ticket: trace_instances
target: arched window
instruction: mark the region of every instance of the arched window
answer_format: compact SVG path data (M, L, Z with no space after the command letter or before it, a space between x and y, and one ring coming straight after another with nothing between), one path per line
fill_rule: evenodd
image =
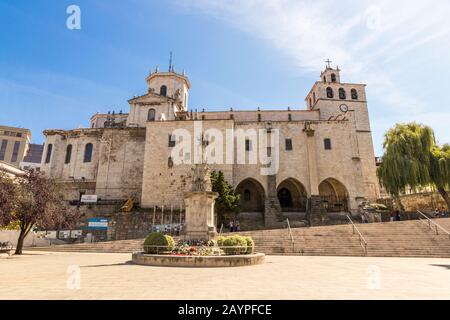
M331 80L332 82L336 82L336 76L333 72L333 74L331 74Z
M46 156L45 163L49 163L51 159L53 145L51 144L50 143L47 147L47 152Z
M65 164L69 164L71 160L72 147L71 143L70 145L68 145L66 149Z
M316 95L314 91L313 94L313 102L316 103Z
M346 93L344 89L342 88L340 88L339 91L339 98L342 99L346 99Z
M161 85L160 91L160 95L163 96L167 96L167 86L163 85L162 87Z
M326 82L326 77L324 76L323 78L323 82Z
M330 87L329 86L326 90L327 94L327 98L333 98L334 96L333 89Z
M251 199L251 193L247 188L244 192L244 200L246 201L250 201Z
M313 99L309 98L309 103L311 109L313 106L312 100Z
M358 94L356 89L352 89L351 92L351 96L353 100L357 100L358 98Z
M153 109L149 109L148 114L148 121L155 121L156 113L155 114L155 109L151 108Z
M84 163L88 163L92 161L93 148L93 144L91 143L87 143L85 147L84 159Z

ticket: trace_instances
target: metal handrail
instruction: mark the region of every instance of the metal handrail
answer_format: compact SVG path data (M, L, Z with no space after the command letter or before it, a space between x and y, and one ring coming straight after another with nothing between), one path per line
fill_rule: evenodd
M352 220L348 214L347 217L351 224L353 229L353 234L355 234L355 230L357 232L359 237L360 243L360 244L363 248L365 252L366 255L367 253L367 242L361 233Z
M288 228L288 234L290 238L292 246L294 247L294 243L295 243L294 239L290 225L289 219L286 219L287 224Z
M433 227L430 225L433 224L434 226L434 230L436 233L436 235L439 235L439 229L448 235L450 240L450 232L440 225L431 219L423 213L421 211L417 210L418 213L424 217L425 217L428 222L428 224L429 228L433 230ZM421 219L419 220L423 222L423 220ZM426 223L425 221L424 223Z

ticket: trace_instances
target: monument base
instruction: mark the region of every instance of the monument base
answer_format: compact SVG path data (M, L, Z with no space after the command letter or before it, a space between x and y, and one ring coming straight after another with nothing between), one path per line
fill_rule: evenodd
M186 213L184 231L182 237L186 240L203 240L207 241L215 237L217 234L215 222L214 207L215 200L218 196L218 193L209 191L194 191L185 193L185 199Z

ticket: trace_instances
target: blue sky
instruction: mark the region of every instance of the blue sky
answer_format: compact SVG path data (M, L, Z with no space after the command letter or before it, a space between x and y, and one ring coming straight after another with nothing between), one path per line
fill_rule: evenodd
M324 66L324 60L329 58L342 69L342 81L366 83L376 155L382 155L383 133L396 122L419 121L432 126L440 143L450 142L448 93L450 77L450 19L446 18L450 10L450 3L445 0L435 0L432 7L425 1L367 1L233 0L177 0L171 1L137 0L124 1L116 0L0 0L0 123L32 129L32 142L43 143L42 131L47 128L70 129L88 125L91 114L112 110L128 112L127 99L146 92L145 76L157 65L167 70L170 50L174 52L175 68L179 71L186 70L192 85L189 107L210 110L234 108L239 109L269 109L304 108L304 98ZM71 3L81 7L81 30L68 30L66 26L66 9Z

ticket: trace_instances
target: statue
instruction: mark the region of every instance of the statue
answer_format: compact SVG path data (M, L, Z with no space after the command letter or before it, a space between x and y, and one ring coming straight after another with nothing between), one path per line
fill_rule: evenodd
M184 194L184 198L186 210L184 233L184 239L189 240L211 240L216 234L216 219L214 210L215 200L218 196L217 192L212 192L212 186L209 167L203 160L201 164L196 164L192 169L192 189ZM206 148L206 144L202 134L202 148Z
M175 92L174 97L176 106L177 106L178 111L181 111L182 109L182 103L181 94L181 90L179 87Z
M190 190L194 192L201 191L205 191L209 192L212 191L212 186L210 178L210 171L208 166L209 165L201 163L203 164L196 164L194 168L193 169L194 173L193 175L192 190Z

